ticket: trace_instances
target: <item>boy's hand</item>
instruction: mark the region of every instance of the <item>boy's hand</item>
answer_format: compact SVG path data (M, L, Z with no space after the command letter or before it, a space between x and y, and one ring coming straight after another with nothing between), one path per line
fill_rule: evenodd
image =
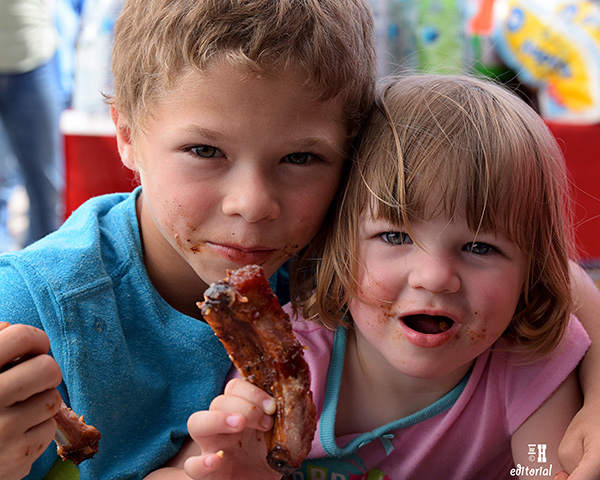
M576 415L569 426L559 446L559 457L561 464L566 470L571 472L568 478L574 480L600 480L600 419L598 416L598 410L591 408L584 403L583 407Z
M49 347L48 338L44 331L25 325L10 326L5 322L0 322L0 478L8 480L20 479L28 474L33 463L53 440L56 430L56 424L53 418L60 408L61 398L56 388L60 383L62 378L60 370L55 360L47 354Z
M600 359L600 324L598 320L600 308L600 294L596 286L587 272L575 262L570 262L571 279L575 313L590 336L592 343L579 367L579 376L584 395L584 404L580 411L575 415L566 431L559 448L559 458L562 466L570 473L569 480L600 480L600 417L598 413L600 406L600 377L599 373Z
M278 479L282 476L271 469L266 460L266 446L263 432L269 431L273 426L273 420L271 416L275 411L275 403L272 397L257 387L241 379L233 379L227 384L224 394L214 399L208 411L195 412L188 421L188 430L195 443L196 453L185 461L184 470L193 479L219 479L242 478L246 480L257 480Z

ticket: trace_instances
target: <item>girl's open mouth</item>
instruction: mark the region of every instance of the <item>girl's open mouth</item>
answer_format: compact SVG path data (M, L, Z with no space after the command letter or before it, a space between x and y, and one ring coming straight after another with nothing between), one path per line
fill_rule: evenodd
M418 315L410 315L402 318L402 320L407 327L417 332L424 334L440 334L450 329L453 325L454 321L448 317L442 316L433 316L420 314Z

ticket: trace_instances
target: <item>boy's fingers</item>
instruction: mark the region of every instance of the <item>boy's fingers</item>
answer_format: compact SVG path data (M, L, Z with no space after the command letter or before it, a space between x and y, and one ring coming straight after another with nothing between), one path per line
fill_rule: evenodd
M20 459L24 457L31 457L32 461L41 455L52 441L56 431L56 422L51 418L31 428L24 432L10 432L10 441L1 444L2 451L6 456Z
M14 366L0 374L0 407L8 407L16 403L24 401L32 396L58 386L63 378L59 366L50 355L38 355Z
M19 418L21 423L17 428L24 432L33 429L54 417L59 412L62 401L59 393L56 389L51 389L38 394L28 399L27 401L19 403L10 408L12 418Z
M225 388L225 396L237 396L245 399L249 402L261 408L266 414L271 415L275 412L276 406L274 399L260 388L243 379L236 378L228 382Z
M50 347L48 338L45 332L36 328L30 326L18 324L4 328L0 328L0 371L20 358L34 356L37 355L47 353ZM2 322L1 326L5 327L7 322Z
M52 442L56 432L56 422L51 418L27 431L26 436L27 443L29 446L29 454L37 458L41 455Z
M596 458L591 455L584 455L582 458L580 463L577 467L568 477L569 480L600 480L600 461Z

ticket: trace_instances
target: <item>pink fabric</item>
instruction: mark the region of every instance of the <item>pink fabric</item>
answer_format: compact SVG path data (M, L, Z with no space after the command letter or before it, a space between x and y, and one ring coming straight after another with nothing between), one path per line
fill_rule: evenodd
M432 479L511 478L510 471L513 466L510 444L510 437L528 417L548 398L577 366L590 344L589 338L578 321L573 317L564 339L556 350L543 360L525 365L521 356L501 350L509 346L504 340L498 340L495 350L489 349L477 359L466 387L454 405L446 411L415 425L392 432L393 451L387 455L380 440L374 440L358 450L351 463L363 474L370 472L379 475L368 478L387 479ZM322 410L330 355L334 334L303 320L295 320L294 329L300 342L306 346L305 357L310 367L312 388L319 418ZM305 468L314 459L327 457L322 448L318 429ZM318 476L314 478L362 478L355 475L333 476L331 465L327 463L329 469L326 477ZM336 438L337 445L341 448L357 435ZM303 478L299 472L292 479ZM291 317L291 310L285 306Z

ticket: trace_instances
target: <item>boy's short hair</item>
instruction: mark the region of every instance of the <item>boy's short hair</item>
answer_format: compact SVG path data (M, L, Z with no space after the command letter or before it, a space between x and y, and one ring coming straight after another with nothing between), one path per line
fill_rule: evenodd
M316 319L332 329L342 324L350 296L357 293L357 242L361 212L366 212L410 230L411 221L442 214L450 218L457 212L464 214L474 232L483 231L505 234L525 252L527 260L525 285L513 319L503 336L528 353L547 354L558 344L568 321L571 303L569 261L573 248L566 167L558 144L539 115L522 100L501 85L465 76L414 75L389 81L383 86L378 109L373 112L363 131L343 196L339 201L337 218L324 247L316 279L299 290L305 317ZM441 191L442 195L431 196L432 191Z
M212 60L224 60L236 65L244 65L257 75L273 75L291 66L306 74L306 86L315 91L315 99L324 100L338 96L344 101L350 136L354 134L373 104L376 76L376 55L372 13L367 0L125 0L122 11L115 25L112 67L115 87L114 97L109 99L128 120L132 128L142 127L146 115L151 112L152 102L171 87L181 73L194 68L201 72Z

